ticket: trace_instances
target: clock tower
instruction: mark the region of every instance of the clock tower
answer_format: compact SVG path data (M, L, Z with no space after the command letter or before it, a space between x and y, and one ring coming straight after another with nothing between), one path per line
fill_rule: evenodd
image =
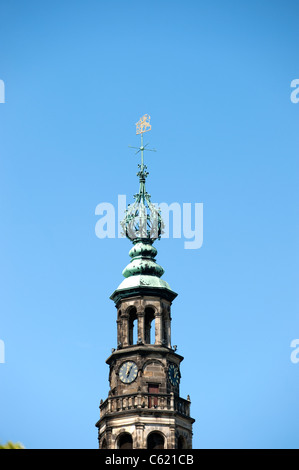
M144 115L136 125L136 133L141 135L141 144L136 153L141 153L141 163L137 175L139 179L139 192L134 196L135 202L127 208L125 217L121 224L125 235L134 244L129 253L131 261L123 271L124 279L110 297L114 301L117 312L117 349L112 349L112 353L105 362L109 365L109 379L110 387L108 398L100 402L100 419L96 424L100 449L192 449L192 426L194 419L190 417L190 397L185 398L180 397L180 384L181 378L180 367L183 357L176 353L176 346L172 346L171 337L171 305L177 295L162 277L164 270L156 261L157 249L152 245L156 239L160 239L163 229L163 223L159 209L151 203L151 199L145 188L145 182L148 175L143 159L144 150L156 151L143 145L143 134L151 129L150 116Z

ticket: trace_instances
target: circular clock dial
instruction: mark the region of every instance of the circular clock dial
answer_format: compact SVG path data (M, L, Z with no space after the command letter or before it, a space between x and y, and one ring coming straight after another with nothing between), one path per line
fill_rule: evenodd
M177 386L179 382L179 370L178 366L174 364L170 364L168 370L168 377L170 382L173 386Z
M132 361L125 361L120 368L119 373L120 380L124 383L129 383L133 382L136 378L138 373L137 364Z

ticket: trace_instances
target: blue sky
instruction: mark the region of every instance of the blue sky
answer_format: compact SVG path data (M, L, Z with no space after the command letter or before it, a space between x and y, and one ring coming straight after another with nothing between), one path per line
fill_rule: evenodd
M122 280L121 272L129 260L130 241L123 239L100 239L95 236L96 206L103 201L117 205L117 194L126 194L129 203L138 188L137 159L127 145L138 145L134 124L145 112L151 114L152 130L145 139L159 152L145 155L150 174L146 185L154 202L204 203L204 243L199 250L185 250L183 238L157 241L158 261L165 269L164 278L179 295L173 304L172 341L185 358L182 364L181 396L191 395L195 448L298 447L299 423L298 417L299 365L290 361L292 339L299 338L298 303L298 194L299 104L290 102L291 81L299 77L298 52L298 1L162 1L143 2L65 1L1 1L1 44L0 77L5 83L5 103L0 105L0 202L1 206L0 337L5 343L5 364L0 364L0 441L20 441L28 448L97 448L97 433L94 425L99 417L98 402L108 394L108 366L104 363L116 341L116 310L109 297Z

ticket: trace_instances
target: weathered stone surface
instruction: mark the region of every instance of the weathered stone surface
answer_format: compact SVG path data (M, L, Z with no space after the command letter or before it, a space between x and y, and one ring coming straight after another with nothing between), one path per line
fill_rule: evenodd
M170 364L174 364L179 368L183 357L177 354L171 347L171 302L160 296L145 296L139 295L123 299L117 303L117 341L118 347L106 361L110 366L110 390L109 397L100 405L101 415L97 425L98 429L99 446L114 449L118 448L122 436L127 433L131 436L133 448L148 448L150 436L158 436L166 449L181 448L192 448L192 425L194 421L190 416L190 401L179 398L179 383L175 388L170 382L168 376L168 369ZM137 365L138 373L135 379L130 383L123 383L119 376L119 371L122 365L130 360Z

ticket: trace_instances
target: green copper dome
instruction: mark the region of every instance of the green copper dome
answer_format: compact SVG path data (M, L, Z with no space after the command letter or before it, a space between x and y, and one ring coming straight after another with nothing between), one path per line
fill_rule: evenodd
M164 274L164 269L159 265L155 261L154 257L157 253L157 251L152 245L141 242L137 242L134 246L129 253L132 259L130 263L126 267L123 271L123 276L127 278L128 277L141 274L150 275L160 277Z

